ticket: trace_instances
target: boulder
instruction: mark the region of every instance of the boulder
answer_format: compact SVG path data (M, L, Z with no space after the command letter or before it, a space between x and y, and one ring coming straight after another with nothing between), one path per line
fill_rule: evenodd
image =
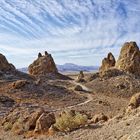
M106 121L108 120L108 117L102 113L96 115L91 119L91 123L97 123L101 121L105 122Z
M115 65L116 68L127 72L131 73L135 75L140 76L140 53L139 48L136 43L137 42L126 42L123 46L120 53L119 57Z
M102 64L100 68L99 69L99 73L101 77L104 73L104 72L113 67L114 67L116 62L114 57L112 53L110 53L112 52L108 53L107 57L102 60Z
M32 108L19 107L14 109L3 119L2 124L4 127L5 128L7 129L7 125L9 126L10 123L11 129L14 133L19 134L29 131L34 130L36 126L36 122L41 115L41 114L45 112L44 109L40 108L36 108L30 107Z
M76 91L83 91L83 89L80 85L76 85L74 89Z
M36 76L41 75L45 75L51 73L58 73L58 71L56 67L55 63L50 53L49 55L46 51L45 54L46 55L39 55L39 56L30 66L29 64L28 70L31 75L35 75Z
M45 112L43 108L41 108L37 109L34 113L32 113L31 117L30 117L28 122L29 126L29 130L34 130L36 126L36 122L41 115L42 114Z
M12 87L15 89L19 89L23 87L27 84L28 84L30 83L26 80L18 80L15 82L13 82Z
M52 125L56 123L54 122L56 122L54 113L50 113L46 114L48 113L43 113L38 119L36 122L36 126L34 132L36 133L43 132L47 132Z

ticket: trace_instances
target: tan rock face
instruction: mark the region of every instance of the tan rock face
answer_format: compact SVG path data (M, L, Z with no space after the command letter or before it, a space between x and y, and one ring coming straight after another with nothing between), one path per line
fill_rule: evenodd
M2 54L0 54L0 70L3 71L14 71L15 69L15 67L7 61L6 57Z
M41 53L38 54L38 56L37 60L35 60L30 66L29 64L28 70L31 75L42 75L50 73L58 73L58 71L56 67L55 63L50 53L49 55L46 51L45 54L46 55L41 55Z
M35 129L36 125L36 122L41 115L42 114L45 112L44 109L40 108L41 109L38 109L33 113L29 119L29 123L27 124L29 124L29 128L30 130Z
M114 67L116 62L114 57L112 53L108 53L108 56L107 57L103 59L101 67L99 69L100 75L101 75L110 68Z
M126 42L123 46L121 50L120 55L116 63L115 67L121 70L132 73L136 75L140 76L140 52L138 47L136 43L137 42Z
M48 113L50 114L44 113L38 118L38 120L36 122L36 126L34 131L35 133L38 132L48 131L52 124L53 125L56 121L55 122L55 117L54 113Z

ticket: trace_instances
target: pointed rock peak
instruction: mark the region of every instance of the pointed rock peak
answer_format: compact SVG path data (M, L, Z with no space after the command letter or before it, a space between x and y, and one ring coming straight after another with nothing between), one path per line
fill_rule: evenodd
M78 77L77 78L77 82L84 82L85 80L84 79L84 75L83 71L80 71Z
M99 67L99 71L101 75L110 68L114 67L116 62L115 59L115 58L111 52L109 53L108 53L107 57L102 60L102 64L100 68Z
M48 54L48 52L46 50L45 53L46 57Z
M6 72L7 71L15 71L15 69L14 65L10 64L7 60L5 56L2 54L0 54L0 71Z
M42 57L42 55L39 51L38 56L38 58Z
M139 47L138 47L136 42L131 42L133 41L124 43L124 45L123 45L120 53L122 54L123 53L127 53L125 52L132 53L134 52L132 51L139 51Z
M115 64L115 58L111 52L109 52L107 58L109 61L113 61Z
M118 59L115 66L117 68L124 71L135 74L136 75L140 76L140 53L139 48L136 43L137 42L128 42L124 43L124 44L122 48Z
M50 73L58 73L58 69L57 71L56 65L50 53L49 55L46 51L45 54L46 55L38 55L41 57L38 57L30 66L29 64L28 70L31 75L44 75ZM40 52L39 54L41 54Z

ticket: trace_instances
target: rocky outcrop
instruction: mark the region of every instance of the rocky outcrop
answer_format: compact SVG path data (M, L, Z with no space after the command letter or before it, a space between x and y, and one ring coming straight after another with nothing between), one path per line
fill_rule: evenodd
M46 114L48 113L43 113L38 119L36 122L36 126L34 132L37 133L48 131L52 124L53 125L56 121L55 122L55 117L54 113L50 113Z
M123 46L121 50L120 55L117 61L115 66L116 68L124 71L127 72L131 73L135 75L140 76L140 52L138 47L136 43L137 42L126 42Z
M128 42L124 43L124 44L122 48L118 59L116 63L114 56L113 57L112 53L109 53L107 57L103 59L101 67L99 69L99 75L100 77L104 77L108 75L109 73L109 77L117 76L122 74L125 73L134 74L136 76L140 76L140 52L139 48L136 43L137 42Z
M111 68L105 71L103 71L100 73L100 77L107 78L109 78L119 76L124 74L124 72L120 70L113 67L114 68Z
M45 131L47 132L51 126L51 125L55 123L55 117L54 113L50 113L43 110L45 109L39 108L28 108L20 107L22 108L17 108L12 111L9 115L5 117L2 123L3 126L5 130L10 130L14 133L20 135L18 134L23 134L29 131L35 132L39 132L40 133Z
M8 71L15 71L15 69L14 65L11 64L7 61L6 57L2 54L0 54L0 71L5 71L3 72Z
M0 54L0 80L6 80L10 81L8 80L12 81L10 80L16 81L14 80L21 79L19 80L23 79L27 79L32 80L33 78L33 77L25 73L18 71L13 64L9 63L5 56L2 54Z
M116 62L114 57L112 53L108 53L107 57L102 60L102 64L100 68L99 69L99 73L101 77L104 73L104 72L113 67L114 67Z
M83 71L80 71L80 72L77 78L77 82L84 82L85 80L84 79L84 75Z
M46 55L42 55L41 53L38 54L38 58L30 65L29 64L28 70L31 75L35 75L36 76L41 75L45 75L51 73L58 73L58 71L56 67L55 63L50 53L49 55L46 51L45 54Z

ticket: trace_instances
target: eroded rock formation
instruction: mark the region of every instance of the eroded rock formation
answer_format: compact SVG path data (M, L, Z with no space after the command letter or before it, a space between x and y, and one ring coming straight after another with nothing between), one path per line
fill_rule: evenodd
M43 55L39 53L38 57L28 68L29 73L32 75L44 75L50 73L58 73L58 71L56 67L55 63L50 53L49 55L46 51L45 54L46 55Z
M53 124L56 122L54 113L50 113L46 114L48 113L43 113L38 119L36 122L36 126L34 132L36 133L41 132L45 131L44 132L49 130L49 129L52 125Z
M2 54L0 54L0 71L14 71L15 69L14 65L10 64L7 60L5 56Z
M85 80L84 79L84 75L83 71L80 71L80 72L77 78L77 82L84 82Z
M3 125L5 130L10 130L14 133L17 134L21 134L25 133L29 131L39 132L48 131L48 130L51 126L51 125L55 123L55 117L54 113L45 112L44 109L40 108L28 108L20 107L22 108L17 108L13 110L10 114L3 119L2 125Z
M113 67L114 67L116 62L114 57L112 53L110 53L112 52L108 53L107 57L102 60L102 64L100 68L99 67L99 72L101 76L105 73L104 72Z
M124 71L127 72L131 73L135 75L140 76L140 52L138 47L136 43L137 42L126 42L123 46L121 50L120 55L117 61L115 66L116 68Z

